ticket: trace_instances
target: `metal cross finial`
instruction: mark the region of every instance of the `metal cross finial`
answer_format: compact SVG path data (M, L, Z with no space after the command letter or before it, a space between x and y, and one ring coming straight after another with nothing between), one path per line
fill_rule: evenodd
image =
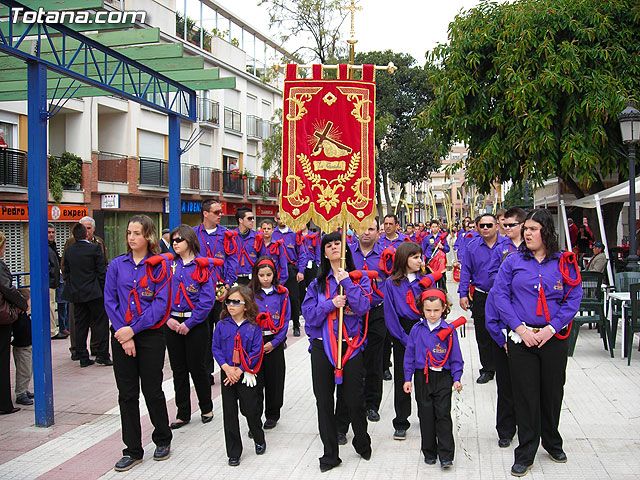
M363 7L355 5L355 0L350 0L351 5L347 6L340 7L344 10L348 10L350 11L351 19L351 28L350 35L351 33L351 38L355 38L354 19L356 10L357 11L361 11Z

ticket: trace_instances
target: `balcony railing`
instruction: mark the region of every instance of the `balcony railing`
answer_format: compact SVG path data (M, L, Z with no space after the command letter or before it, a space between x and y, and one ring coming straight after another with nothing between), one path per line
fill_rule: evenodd
M247 115L247 137L257 139L263 138L263 120L259 117L252 115Z
M215 192L220 192L220 170L215 169L206 167L199 167L200 177L200 190Z
M268 196L274 198L278 198L280 193L281 184L279 180L273 180L273 179L270 181L269 192Z
M241 132L241 112L232 109L225 106L224 111L224 127L229 130L237 132Z
M227 171L223 171L223 192L226 193L240 195L244 196L245 186L244 188L245 183L243 178L239 173Z
M208 123L210 124L219 125L219 103L209 99L199 97L198 106L198 121Z
M20 187L27 187L27 153L20 150L8 148L0 148L0 185L6 185Z
M168 187L168 163L166 160L140 157L139 163L140 167L139 171L140 175L139 185L166 187Z
M275 125L277 125L273 122L266 120L263 121L262 139L267 139L271 137L274 133Z
M98 152L98 181L111 182L127 183L127 157L123 155L107 152Z

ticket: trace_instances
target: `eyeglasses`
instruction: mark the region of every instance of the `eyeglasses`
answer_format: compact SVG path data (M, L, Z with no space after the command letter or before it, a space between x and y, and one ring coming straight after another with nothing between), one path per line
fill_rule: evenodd
M253 221L256 219L253 217L246 217L245 220L249 221Z
M480 228L485 229L489 229L494 227L496 225L492 223L482 223L478 225L479 227Z
M222 214L222 210L220 209L218 210L211 211L209 212L215 215L220 215Z
M504 226L506 228L514 228L520 225L520 223L505 223Z
M225 303L225 306L232 306L230 305L236 306L245 305L245 302L241 300L235 299L226 299L224 303Z
M184 241L185 241L185 239L180 237L175 237L170 241L173 243L180 243Z

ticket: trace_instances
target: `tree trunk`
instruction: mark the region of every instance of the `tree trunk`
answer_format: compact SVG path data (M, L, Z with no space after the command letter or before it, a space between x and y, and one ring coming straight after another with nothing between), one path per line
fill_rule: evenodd
M378 226L382 225L382 221L383 213L382 205L381 190L380 185L379 170L375 176L376 183L375 187L375 191L377 203L377 210Z
M393 213L393 209L390 196L389 191L388 181L386 172L382 171L381 172L382 178L384 191L386 200L387 214L391 214Z

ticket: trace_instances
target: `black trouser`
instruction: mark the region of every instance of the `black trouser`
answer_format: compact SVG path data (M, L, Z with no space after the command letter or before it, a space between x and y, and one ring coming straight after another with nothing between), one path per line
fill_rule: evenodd
M247 276L238 276L236 282L239 285L245 286L249 284L250 280L251 279Z
M415 395L420 423L421 441L421 449L425 457L430 458L439 457L441 461L453 461L454 455L454 448L453 425L451 417L451 400L453 380L450 371L446 370L440 371L429 370L429 382L426 384L426 377L423 370L417 369L414 374Z
M257 391L260 415L264 411L265 419L279 420L280 416L280 411L283 405L286 366L285 362L284 347L282 343L269 353L265 353L263 359L261 367L257 375ZM264 344L273 340L274 335L269 335L264 337Z
M104 300L102 297L85 302L74 302L75 332L75 352L79 360L86 360L90 357L87 348L87 338L90 326L91 328L91 339L96 345L95 354L98 359L109 359L108 333L109 329L108 321L104 305Z
M76 355L75 340L76 335L75 318L75 309L73 303L68 303L69 311L68 309L69 323L69 333L70 346L69 350L72 355ZM99 336L94 333L94 327L91 323L89 327L91 332L90 341L90 351L91 355L96 356L100 348L98 340ZM107 343L108 341L108 332L107 334ZM107 327L108 329L108 322Z
M187 335L180 334L165 326L164 329L171 368L173 373L173 380L177 410L177 418L183 421L189 421L191 417L191 405L189 375L191 375L197 395L201 414L209 414L213 409L209 372L206 365L207 349L209 344L208 337L209 328L205 321L193 326ZM181 323L184 318L175 318Z
M446 276L446 271L444 272L442 272L442 276L440 280L436 281L435 286L437 288L439 288L445 291L446 293L447 289Z
M493 344L496 373L497 397L496 422L496 428L499 439L512 439L516 432L516 419L514 405L514 401L508 357L503 347L499 347L495 342Z
M487 297L486 293L481 292L476 289L473 294L472 313L475 328L476 340L478 347L481 366L480 371L481 374L486 373L493 377L495 373L495 366L493 356L493 344L495 343L486 329L485 318L485 306Z
M305 289L317 276L318 269L318 265L314 262L312 262L312 264L311 268L306 268L304 272L304 277ZM304 298L305 297L301 297L301 302Z
M568 348L568 342L553 337L543 346L526 347L524 342L516 344L510 339L508 343L510 370L514 396L519 445L515 450L515 463L529 466L533 463L541 438L543 447L550 453L557 454L562 452L563 441L558 429L564 391Z
M319 433L324 447L324 454L319 459L321 465L335 466L341 463L337 439L337 423L334 411L334 398L335 384L334 367L326 356L321 340L316 339L312 341L311 352L311 362L313 389L316 400ZM338 394L347 404L348 414L354 433L352 444L357 452L365 455L371 451L371 440L367 430L367 423L364 402L363 357L360 353L353 357L349 358L343 367L343 383L338 386ZM346 352L346 342L342 351Z
M384 319L384 313L382 305L370 310L369 317L369 323L366 348L363 353L365 384L364 390L366 410L379 410L382 396L382 385L383 381L382 377L383 367L383 349L387 331ZM346 434L349 426L348 407L342 395L338 395L336 405L336 414L338 431Z
M12 326L10 325L0 325L0 411L11 411L14 407L11 394L10 365L10 347Z
M122 429L122 437L126 447L123 451L123 455L138 459L143 458L142 436L141 432L139 402L140 387L144 396L150 419L154 427L151 440L158 446L166 446L170 444L172 439L172 433L170 429L165 396L162 389L164 357L165 353L165 338L161 329L149 329L137 333L133 338L135 344L136 356L126 355L119 341L112 335L111 340L113 356L113 369L118 391L118 400L120 409Z
M383 370L389 369L391 366L392 342L392 337L388 331L385 337L383 352Z
M298 269L292 264L288 262L288 279L284 286L289 290L289 298L291 309L291 318L294 328L300 328L300 323L299 319L300 315L301 301L299 287L297 280Z
M408 419L411 414L411 395L404 392L403 386L405 382L404 373L404 361L405 347L399 339L393 338L394 390L394 407L396 416L393 420L393 425L395 429L407 430L410 426ZM412 327L418 321L404 318L399 318L400 324L408 335Z
M220 315L222 311L222 303L216 300L207 318L206 322L208 326L208 343L206 355L206 369L209 374L213 374L215 362L213 358L212 349L212 339L213 333L215 329L215 325L220 319Z
M255 444L265 444L265 439L264 432L262 428L261 417L261 413L259 409L257 395L258 386L250 387L242 384L243 376L234 385L225 385L224 382L227 377L224 371L221 371L221 386L223 413L223 418L225 442L227 454L228 458L240 458L243 449L239 426L238 409L239 403L240 412L246 419L254 440Z

